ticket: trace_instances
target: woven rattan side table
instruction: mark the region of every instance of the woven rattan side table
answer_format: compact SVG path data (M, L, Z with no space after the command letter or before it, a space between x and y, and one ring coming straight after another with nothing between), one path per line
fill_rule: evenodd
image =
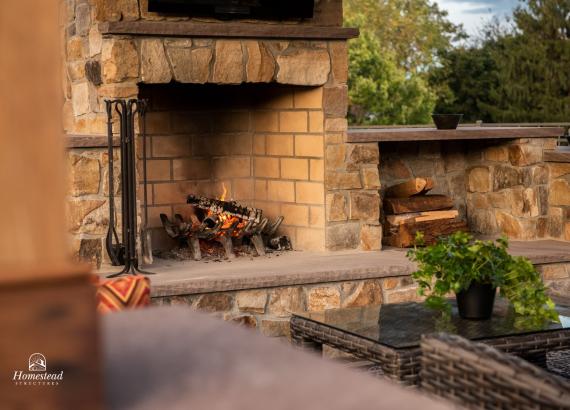
M514 318L504 302L498 302L493 317L490 321L467 321L459 318L455 311L450 322L442 323L437 314L418 303L393 304L365 307L327 310L323 312L305 312L292 315L291 323L291 335L294 345L318 350L324 345L328 345L357 357L377 364L382 370L385 376L404 385L419 385L421 351L420 344L422 335L443 331L459 334L465 338L482 342L504 352L516 355L542 367L546 367L546 353L550 351L570 349L570 319L563 310L560 324L552 324L539 328L518 329L514 327Z

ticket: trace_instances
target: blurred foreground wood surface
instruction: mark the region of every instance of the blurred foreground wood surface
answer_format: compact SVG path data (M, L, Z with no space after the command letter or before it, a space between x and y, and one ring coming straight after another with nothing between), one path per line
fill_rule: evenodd
M0 346L0 408L35 409L100 408L100 380L97 321L93 286L89 283L87 271L69 263L65 229L63 154L60 114L61 108L59 61L61 55L58 28L58 0L1 0L0 5L0 116L0 185L2 189L0 207ZM15 385L13 379L15 372L29 373L28 358L34 353L44 354L47 364L46 373L63 373L63 380L57 385Z

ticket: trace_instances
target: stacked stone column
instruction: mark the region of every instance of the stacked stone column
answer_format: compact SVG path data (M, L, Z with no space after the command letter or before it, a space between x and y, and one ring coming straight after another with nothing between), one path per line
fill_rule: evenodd
M347 113L348 99L347 95L348 57L346 42L330 43L332 63L332 71L324 90L325 134L325 178L327 226L326 231L326 246L328 250L350 249L377 250L381 249L382 229L380 225L380 207L379 148L377 143L361 144L347 143Z

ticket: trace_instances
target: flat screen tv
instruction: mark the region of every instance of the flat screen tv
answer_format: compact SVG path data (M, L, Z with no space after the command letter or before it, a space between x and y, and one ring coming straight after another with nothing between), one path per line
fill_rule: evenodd
M215 17L224 19L233 18L241 19L246 18L279 20L307 18L312 18L314 9L314 0L149 0L149 11L154 12L201 17Z

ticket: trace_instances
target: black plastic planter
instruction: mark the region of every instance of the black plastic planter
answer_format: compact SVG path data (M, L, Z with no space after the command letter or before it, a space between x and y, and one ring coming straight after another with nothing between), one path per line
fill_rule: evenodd
M468 289L460 292L456 294L456 299L460 317L465 319L478 320L482 320L489 319L492 315L496 292L496 288L489 284L483 284L472 282Z
M432 118L437 129L442 130L453 130L457 128L464 114L432 114Z

